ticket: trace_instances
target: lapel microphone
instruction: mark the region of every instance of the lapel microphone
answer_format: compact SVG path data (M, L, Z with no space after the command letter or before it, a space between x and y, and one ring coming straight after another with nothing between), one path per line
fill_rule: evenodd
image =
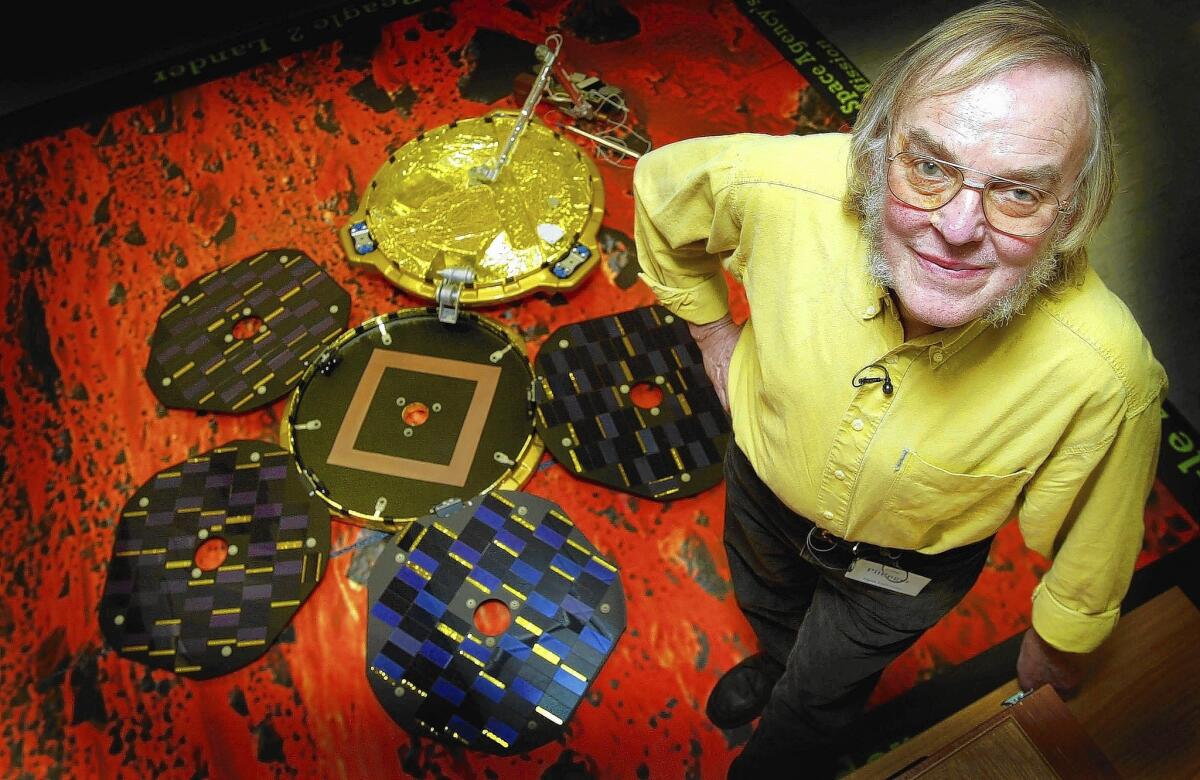
M856 373L852 380L852 385L857 388L866 384L882 382L882 390L885 395L891 395L894 389L888 372L885 366L878 363L873 363L863 368ZM867 375L873 369L877 369L882 373L882 377Z

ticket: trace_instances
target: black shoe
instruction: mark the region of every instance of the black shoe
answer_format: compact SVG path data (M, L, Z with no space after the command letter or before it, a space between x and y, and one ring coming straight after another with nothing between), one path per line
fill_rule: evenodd
M709 696L706 707L706 714L713 724L723 729L734 729L749 723L761 714L777 681L785 670L765 653L761 652L744 659L720 678Z

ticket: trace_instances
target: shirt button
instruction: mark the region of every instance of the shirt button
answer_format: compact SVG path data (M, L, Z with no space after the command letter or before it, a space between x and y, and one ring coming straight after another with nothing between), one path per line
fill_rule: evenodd
M878 313L878 309L874 306L868 306L863 313L864 318L872 318Z
M838 469L834 471L834 476L839 480L844 480L846 477L845 471Z
M832 520L834 517L834 513L828 510L823 513L823 517L827 520Z
M940 364L944 359L944 354L941 350L937 350L932 353L932 359L934 363Z
M863 430L864 426L864 422L860 419L856 419L851 422L852 427L855 431L859 431Z
M893 355L889 355L885 358L885 362L890 365L895 365L898 361L897 356Z

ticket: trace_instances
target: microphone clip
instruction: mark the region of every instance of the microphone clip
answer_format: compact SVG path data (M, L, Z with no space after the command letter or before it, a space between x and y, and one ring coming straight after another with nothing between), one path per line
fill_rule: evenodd
M878 363L874 363L865 367L856 373L852 380L852 386L858 388L866 384L877 383L882 383L881 389L885 395L890 395L894 392L894 387L890 379L890 375L885 366ZM873 369L877 369L882 372L882 376L877 376L865 375Z

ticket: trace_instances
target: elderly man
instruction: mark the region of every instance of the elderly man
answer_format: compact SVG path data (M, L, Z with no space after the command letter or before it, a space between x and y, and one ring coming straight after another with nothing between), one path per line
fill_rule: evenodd
M700 137L649 154L636 168L637 242L645 279L664 305L690 322L713 382L731 412L736 442L727 454L725 542L734 589L762 649L721 677L707 703L710 720L725 729L762 719L730 773L748 776L785 765L804 776L827 772L828 746L860 712L883 668L956 604L977 580L995 532L1015 514L1027 546L1054 560L1032 598L1032 628L1024 637L1016 673L1026 689L1047 683L1068 694L1078 683L1077 657L1099 645L1114 627L1140 544L1144 501L1153 482L1166 377L1127 309L1087 266L1085 244L1106 214L1113 187L1112 145L1103 81L1086 45L1039 6L1023 3L986 3L947 20L896 57L876 81L852 135ZM751 317L742 327L731 322L722 266L745 286Z

